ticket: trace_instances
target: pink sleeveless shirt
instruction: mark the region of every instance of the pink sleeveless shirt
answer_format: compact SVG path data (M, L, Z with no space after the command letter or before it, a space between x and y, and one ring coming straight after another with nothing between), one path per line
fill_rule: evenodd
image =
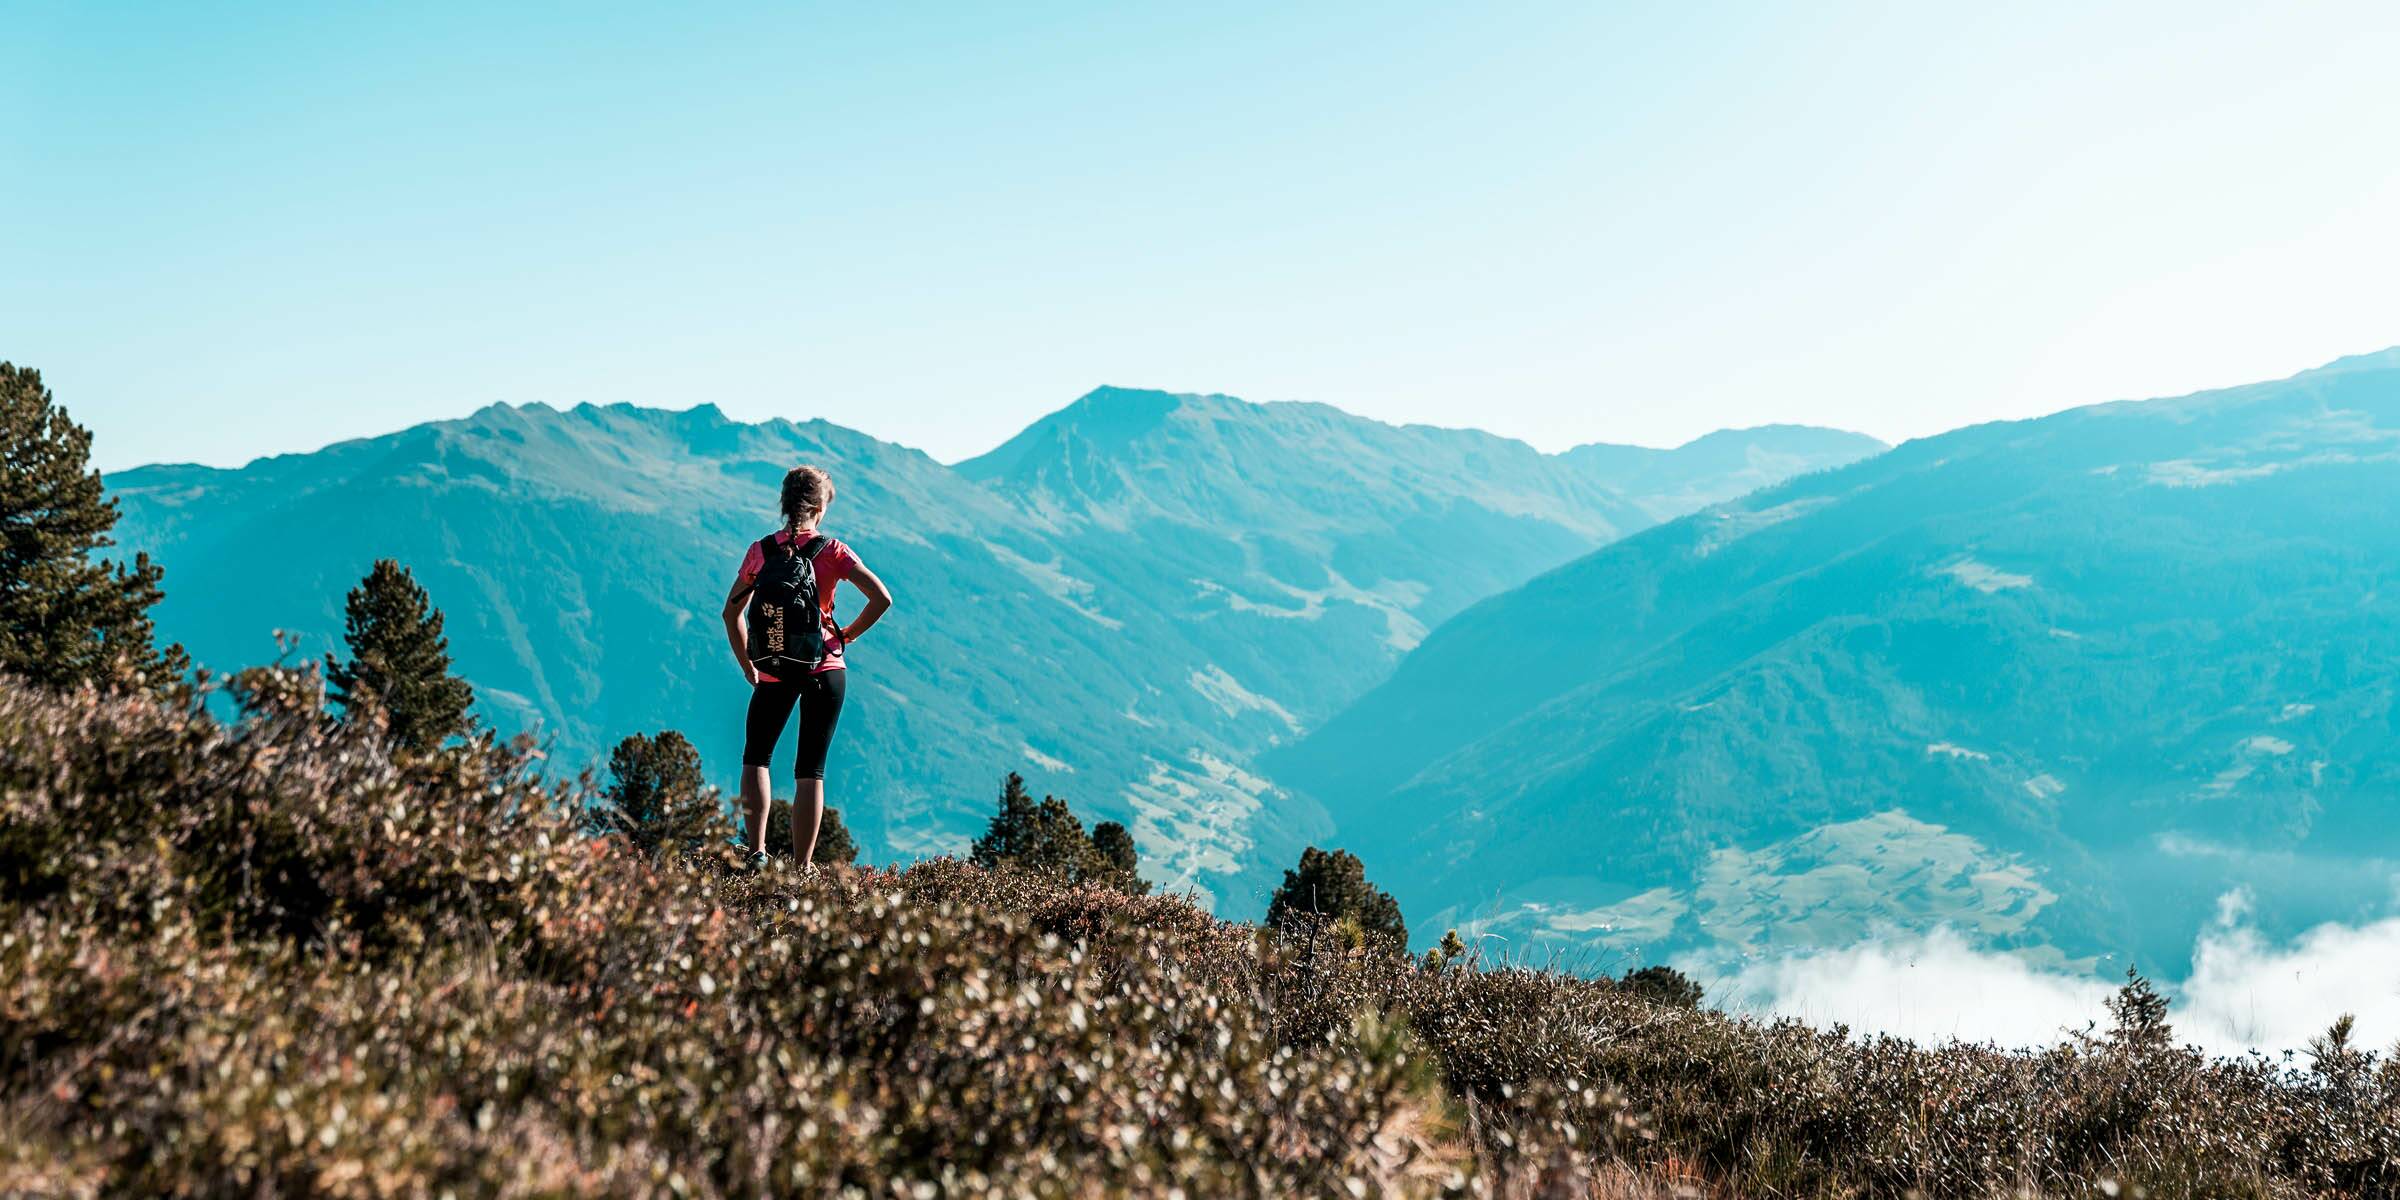
M839 540L828 537L813 560L818 593L828 631L826 639L826 657L816 669L816 673L844 669L843 647L832 618L836 585L849 576L860 562L850 548ZM739 569L740 576L746 580L755 576L765 564L760 544L754 541L748 547ZM773 536L777 543L789 546L791 539L788 531L780 531ZM779 682L772 676L761 671L759 678L762 682ZM804 531L803 541L818 535L816 531Z

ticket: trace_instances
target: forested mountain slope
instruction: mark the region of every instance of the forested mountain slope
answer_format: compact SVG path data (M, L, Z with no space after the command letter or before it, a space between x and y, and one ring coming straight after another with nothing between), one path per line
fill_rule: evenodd
M2266 384L1965 429L1769 489L1621 541L1477 606L1430 634L1389 679L1302 742L1266 758L1277 779L1326 803L1339 828L1417 920L1476 920L1517 937L1656 954L1684 948L1742 954L1943 924L2044 958L2178 963L2230 893L2271 929L2362 913L2388 903L2400 845L2400 520L2400 352L2384 352Z

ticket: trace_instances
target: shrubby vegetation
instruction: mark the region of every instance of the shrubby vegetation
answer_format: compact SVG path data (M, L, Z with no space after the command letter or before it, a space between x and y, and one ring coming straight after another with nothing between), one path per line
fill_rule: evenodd
M1290 925L1280 931L1217 922L1190 903L1024 870L935 861L901 871L743 872L729 846L644 854L624 834L587 835L592 794L534 776L522 751L481 738L399 755L386 731L324 720L314 678L270 668L245 679L248 717L228 726L195 706L86 689L63 694L0 681L0 1194L41 1195L1053 1195L1658 1194L1681 1182L1722 1195L2042 1195L2371 1196L2400 1185L2400 1068L2330 1032L2309 1067L2207 1060L2171 1045L2162 1012L2130 992L2117 1030L2034 1054L1864 1038L1655 1002L1639 987L1459 960L1436 968Z
M0 365L0 516L10 528L0 612L0 1194L12 1196L897 1195L1942 1195L2368 1197L2400 1191L2400 1062L2358 1047L2346 1019L2316 1042L2305 1070L2263 1060L2211 1061L2175 1046L2166 1001L2135 976L2110 1007L2111 1029L2038 1053L1918 1045L1709 1013L1691 982L1660 968L1612 982L1478 963L1454 934L1413 962L1398 907L1350 853L1309 849L1278 891L1265 928L1221 923L1184 899L1148 895L1123 826L1084 827L1061 799L1033 800L1013 774L973 864L942 859L897 871L750 869L687 740L669 730L620 743L606 787L544 781L529 748L474 729L431 601L398 564L380 562L349 603L351 657L332 666L338 721L313 669L251 668L227 684L241 717L225 723L149 638L157 568L88 565L114 518L84 467L85 439L31 374ZM856 856L830 809L819 861Z

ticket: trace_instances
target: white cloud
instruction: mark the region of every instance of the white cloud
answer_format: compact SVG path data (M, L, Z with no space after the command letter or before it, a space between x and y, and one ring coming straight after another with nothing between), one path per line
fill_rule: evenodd
M1895 935L1844 948L1749 962L1721 975L1687 965L1724 1007L1735 1011L1793 1016L1820 1026L1843 1022L1857 1032L1884 1032L1919 1040L1989 1041L2009 1046L2051 1044L2092 1022L2107 1024L2104 1003L2116 984L2099 976L2044 970L2011 955L1974 949L1956 932L1943 929L1920 935ZM2244 923L2242 898L2229 896L2221 920L2197 940L2188 977L2170 990L2176 1000L2171 1017L2180 1040L2219 1054L2297 1050L2344 1012L2356 1015L2362 1043L2388 1047L2400 1038L2400 916L2353 926L2326 923L2278 946Z
M2206 1031L2210 1048L2254 1046L2264 1049L2298 1048L2344 1011L2357 1014L2361 1041L2386 1047L2400 1037L2400 917L2358 926L2323 924L2284 946L2270 945L2248 926L2225 926L2203 938L2195 952L2192 974L2183 991L2180 1022L2194 1031Z
M2103 1014L2102 1003L2113 988L2099 980L2042 971L2012 956L1975 950L1958 934L1944 927L1923 935L1902 935L1869 941L1846 949L1809 952L1745 964L1732 976L1716 981L1704 969L1695 973L1724 1007L1736 1011L1797 1017L1816 1025L1847 1024L1857 1032L1883 1032L1918 1040L1992 1041L2011 1046L2053 1043Z

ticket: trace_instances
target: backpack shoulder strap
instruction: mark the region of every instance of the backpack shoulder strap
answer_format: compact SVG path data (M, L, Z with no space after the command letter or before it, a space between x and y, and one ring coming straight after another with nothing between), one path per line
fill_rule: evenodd
M769 535L754 545L761 556L761 569L762 573L766 563L781 553L775 535ZM753 575L750 584L739 594L745 597L755 594L757 587L757 576Z
M799 557L813 562L814 558L830 543L831 539L819 533L797 551Z

